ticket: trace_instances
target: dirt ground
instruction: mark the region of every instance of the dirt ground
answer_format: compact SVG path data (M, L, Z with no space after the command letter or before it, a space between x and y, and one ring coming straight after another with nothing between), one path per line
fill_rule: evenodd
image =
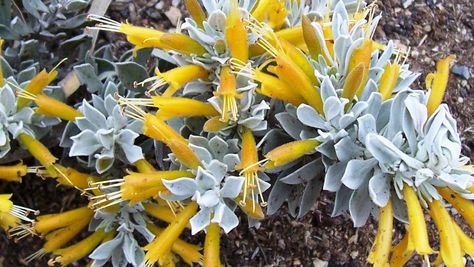
M470 0L426 0L422 1L396 0L379 1L379 9L384 15L376 33L376 38L382 41L392 39L400 44L411 48L409 60L413 70L423 73L417 82L417 86L424 87L424 79L427 73L435 70L435 61L449 54L455 54L457 59L455 66L457 74L451 73L445 101L449 104L458 124L464 144L463 153L474 161L474 2ZM244 221L237 229L222 237L222 261L228 266L367 266L366 257L373 241L377 225L373 221L362 228L354 229L349 219L342 216L330 218L332 194L324 193L311 212L301 219L295 220L283 211L264 220L260 229L249 229ZM44 182L35 178L26 179L21 186L13 184L0 184L0 192L11 191L19 198L19 204L38 209L44 213L53 212L81 205L79 195L74 191L58 187L52 182ZM169 19L175 17L172 12L167 14L156 9L157 0L118 0L113 2L108 14L117 19L127 19L132 23L164 29L172 25ZM38 239L29 239L16 244L7 239L5 235L0 234L0 266L23 266L22 259L40 248L42 242ZM123 40L106 34L105 39L114 40L118 51L128 46ZM397 223L395 239L399 239L404 228ZM414 257L409 266L421 266L421 260ZM46 266L46 260L33 263L28 266ZM432 240L436 240L434 226L430 224ZM172 6L170 2L163 2L163 9L167 10ZM202 242L204 236L198 236L194 239ZM463 68L467 68L467 73L462 73ZM470 78L461 76L469 74ZM474 266L471 261L467 265Z

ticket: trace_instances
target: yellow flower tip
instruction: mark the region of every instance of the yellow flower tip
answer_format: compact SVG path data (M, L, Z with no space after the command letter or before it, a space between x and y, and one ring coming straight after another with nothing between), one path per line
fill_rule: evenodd
M319 141L312 139L305 140L294 141L287 143L275 148L267 153L264 160L266 169L271 169L279 167L291 162L303 156L308 153L313 152L314 150L320 143Z
M319 56L319 55L323 55L324 59L325 57L326 62L329 62L323 50L322 46L317 37L314 29L309 18L307 16L303 15L302 16L302 26L303 36L304 40L312 59L317 60Z
M90 219L93 215L93 211L86 206L60 213L43 215L37 217L35 222L33 226L35 231L36 232L42 235L45 235L54 230L62 228L72 224L80 220L86 219L86 218Z
M365 67L364 63L360 63L349 73L345 81L343 89L342 96L347 99L351 102L357 91L360 87L362 82L363 82L363 76L365 72Z
M27 102L30 101L34 101L38 108L36 111L36 113L48 116L55 117L70 121L75 121L75 118L85 116L81 112L58 100L46 95L40 94L36 95L32 93L26 89L18 93L19 100L24 98Z
M414 253L414 248L413 243L410 239L410 234L408 231L397 245L393 247L392 252L392 254L390 260L390 266L393 267L403 267L407 263Z
M461 246L460 241L456 232L454 224L449 214L444 207L443 203L437 200L433 200L429 205L430 213L437 227L439 232L440 242L440 255L444 263L448 266L463 266L463 252Z
M172 252L181 257L189 266L193 266L193 262L202 265L203 259L203 255L199 252L201 249L200 247L186 242L178 238L173 244L171 248ZM147 227L154 235L159 236L164 230L152 224L148 223ZM173 255L169 253L164 256L164 257L160 258L159 263L160 265L165 260L166 260L168 255Z
M319 82L315 74L313 66L312 66L307 57L302 51L285 39L279 38L279 42L281 46L288 58L292 60L296 66L298 66L305 74L310 80L312 85L317 86L319 86Z
M171 250L173 243L177 240L179 236L186 226L191 218L196 214L198 207L197 202L191 202L180 212L178 213L176 217L155 240L150 243L144 247L144 250L147 251L145 255L145 266L153 266L157 262Z
M242 197L239 201L239 206L246 206L247 202L247 199L250 199L252 204L252 212L255 212L256 208L256 203L260 203L262 207L267 205L264 199L260 184L260 179L257 172L261 170L259 166L258 157L258 153L256 145L255 139L251 130L245 127L242 134L242 140L241 163L235 167L236 170L241 170L241 174L245 179L243 187Z
M221 120L221 116L217 116L211 118L206 121L203 127L203 131L206 132L214 133L218 132L223 129L230 125L229 124L224 122Z
M161 119L166 120L178 117L189 117L200 116L204 117L215 116L219 115L219 113L211 104L202 102L197 100L183 97L175 97L153 96L152 100L155 107L160 108L156 115L160 117Z
M239 110L237 105L237 101L236 99L240 96L237 94L236 85L237 87L235 75L231 73L231 69L226 66L221 69L220 78L220 83L217 89L213 94L221 97L223 102L222 107L221 121L225 123L232 121L234 122L238 120Z
M385 66L384 71L381 78L379 86L379 90L382 96L382 100L387 100L391 97L397 83L400 71L400 66L399 64L395 62L396 63L389 63Z
M270 0L259 0L251 12L252 17L259 21L264 21L267 17L268 11L272 3L272 1Z
M47 262L49 266L55 266L55 264L59 264L62 266L66 266L73 262L85 257L91 253L100 243L106 236L107 233L101 228L90 235L86 238L82 240L77 243L65 248L53 251L53 254L57 255L56 257Z
M298 47L299 48L305 50L306 46L304 39L302 28L302 26L297 26L295 27L287 28L280 30L275 33L276 35L279 39L283 39Z
M260 88L257 88L257 93L273 98L281 100L292 104L298 106L305 101L299 94L295 94L294 90L286 83L274 75L268 74L262 71L267 65L275 61L274 60L270 60L262 64L258 69L254 69L246 64L234 58L230 60L232 69L238 70L236 73L240 76L244 76L259 82L260 84Z
M461 195L455 192L451 189L447 187L438 187L437 190L443 198L451 204L461 215L469 225L474 230L474 203L470 200L465 198Z
M281 28L285 22L285 20L289 13L287 9L286 10L285 2L287 1L278 1L274 3L273 3L271 7L271 9L268 15L268 24L272 29L277 30Z
M204 255L203 266L210 267L221 267L220 258L220 225L216 223L212 223L208 225L205 239L204 248Z
M430 89L430 93L427 105L428 113L430 115L432 115L442 102L446 89L448 81L450 64L457 58L453 55L449 55L447 58L442 59L437 62L437 69L436 73L432 73L427 76L426 81L426 88Z
M393 212L392 203L390 199L386 206L380 209L379 220L378 228L376 238L367 260L370 263L374 265L372 266L379 267L389 266L389 257L391 248L393 225Z
M0 166L0 179L11 182L20 182L22 181L22 177L26 175L28 173L34 171L33 169L29 169L23 162L19 162L19 163L15 165L5 166Z
M29 226L21 224L23 222L31 223L35 221L27 216L31 214L38 215L39 212L22 206L14 205L11 200L12 194L0 194L0 227L7 231L10 236L16 237L16 232L20 232L21 229L25 228L32 229Z
M268 69L270 72L275 74L291 88L294 88L295 92L301 96L305 101L307 103L314 108L321 114L324 114L323 108L323 104L322 99L319 93L311 80L305 72L287 56L281 53L276 55L275 56L276 66L270 66Z
M190 15L200 28L203 28L203 23L206 19L206 15L200 4L197 0L185 0L184 2L186 8L190 14Z
M265 215L262 208L262 205L257 205L252 199L248 197L244 199L242 194L235 199L235 201L246 215L254 219L259 220L263 220L265 217Z
M201 161L188 145L188 141L176 132L159 118L155 116L151 117L147 116L145 121L144 134L150 137L163 142L168 146L175 155L178 160L184 165L190 168L195 169L202 165ZM149 120L149 118L153 118Z
M29 152L44 166L53 177L56 177L57 174L54 168L54 163L56 162L57 158L52 155L48 148L45 147L42 143L32 136L25 133L21 133L17 138L18 141L25 147L26 147Z
M471 238L466 234L464 232L458 224L454 221L452 217L451 216L451 220L455 229L457 235L459 239L461 247L464 252L465 253L472 257L474 256L474 239Z
M430 246L428 236L426 225L422 208L420 204L417 196L413 188L405 184L403 190L404 197L407 207L409 223L409 231L414 247L415 251L420 255L428 255L434 253Z
M130 172L123 180L119 179L116 183L106 185L108 188L113 187L120 187L120 198L123 200L127 200L134 203L143 200L153 197L158 195L159 192L166 190L166 189L162 182L162 179L171 180L183 177L194 177L193 173L186 171L151 171L153 172L139 173ZM112 197L111 192L108 197ZM98 186L101 187L100 183Z
M364 68L363 76L362 77L362 81L357 89L356 93L359 97L361 95L365 85L367 78L370 65L372 50L373 40L365 38L361 46L353 50L349 60L348 73L355 69L359 64L363 64Z
M157 68L155 70L155 76L144 80L144 81L134 84L135 87L139 86L143 86L148 83L153 82L149 87L148 93L153 92L165 85L168 85L168 87L163 93L163 97L170 97L180 89L187 83L193 80L200 79L206 80L209 74L207 70L201 66L192 64L178 67L172 69L163 73Z
M227 18L227 23L225 31L226 42L229 49L232 57L240 60L244 62L247 62L249 55L249 50L247 38L248 33L244 23L241 18L238 4L238 0L232 0L230 13Z
M200 43L188 36L181 33L165 33L161 36L160 40L163 44L165 49L173 50L186 55L192 55L203 56L207 51Z

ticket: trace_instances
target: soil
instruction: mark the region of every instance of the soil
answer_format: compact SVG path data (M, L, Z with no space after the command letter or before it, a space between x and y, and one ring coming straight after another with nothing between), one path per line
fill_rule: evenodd
M376 33L376 38L382 41L390 39L411 49L409 60L413 70L422 73L416 83L417 87L424 88L424 79L427 73L435 71L435 61L449 54L455 54L457 59L455 64L459 67L467 67L471 77L467 79L457 74L451 73L445 99L456 119L463 141L463 153L474 161L474 3L470 0L414 0L387 0L379 2L379 10L384 13ZM330 217L333 194L323 193L319 201L305 217L295 220L285 213L285 209L263 221L260 229L249 229L245 221L235 230L222 237L221 261L230 266L367 266L366 259L374 239L377 225L372 219L365 227L355 229L347 216ZM51 181L45 182L33 177L27 177L21 185L0 183L0 192L13 192L18 204L39 209L45 214L79 206L86 202L76 191L58 187ZM170 28L172 24L164 12L155 8L157 0L118 0L113 2L107 14L116 19L125 20L138 25L146 25L161 29ZM0 233L0 266L20 266L25 265L22 259L40 248L42 242L35 237L15 244ZM117 39L116 35L104 34L101 42L113 42L118 53L129 47L124 39ZM404 231L402 225L396 224L395 239L397 243ZM430 237L433 241L437 240L434 224L429 223ZM421 259L414 257L408 265L413 266L422 266ZM163 10L176 10L169 1L163 1ZM43 259L28 266L46 266L47 259ZM199 235L192 239L202 242L204 235ZM474 266L473 261L468 261L467 265ZM76 266L84 266L83 262Z

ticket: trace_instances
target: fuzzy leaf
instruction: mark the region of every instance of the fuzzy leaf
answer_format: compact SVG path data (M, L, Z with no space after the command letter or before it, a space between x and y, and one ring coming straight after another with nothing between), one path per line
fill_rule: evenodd
M134 62L122 62L116 64L116 69L118 77L124 86L129 89L134 89L134 83L137 81L142 81L149 77L148 76L146 71L144 67ZM143 87L137 87L136 90L140 90L141 91L146 89Z
M193 235L204 229L208 226L210 222L210 218L212 210L207 208L203 209L201 209L197 214L190 219L190 221L192 232Z

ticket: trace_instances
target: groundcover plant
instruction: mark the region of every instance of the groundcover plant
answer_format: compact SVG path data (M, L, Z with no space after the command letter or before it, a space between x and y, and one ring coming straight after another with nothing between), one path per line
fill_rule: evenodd
M35 2L22 1L27 17L10 19L12 13L5 9L1 18L3 52L0 67L0 157L5 163L0 168L0 179L19 183L27 175L36 175L81 192L88 205L48 215L12 204L10 191L0 193L0 227L18 242L31 235L44 239L43 247L25 260L29 263L47 255L49 264L65 266L84 258L91 267L110 263L114 266L173 266L181 260L189 265L220 266L220 241L246 217L250 227L258 227L266 216L274 214L286 201L290 215L300 218L313 207L322 190L334 192L333 217L346 213L356 227L364 226L370 216L378 220L378 229L367 262L376 266L402 266L416 253L429 262L429 255L436 255L433 265L464 266L465 255L474 256L474 242L453 219L450 213L451 206L474 228L474 168L461 153L461 140L448 106L442 103L447 84L450 65L456 58L449 54L437 63L436 71L426 76L426 89L412 89L418 74L411 72L407 60L408 51L396 47L393 42L381 43L372 38L381 15L377 15L376 5L354 0L313 0L309 3L292 0L184 0L189 16L175 29L165 31L137 26L96 15L86 15L83 10L90 4L87 0ZM40 62L45 61L52 48L42 39L25 39L36 33L67 40L62 42L86 52L91 42L85 34L74 36L77 28L105 31L124 36L135 47L117 60L107 45L94 52L79 53L82 58L71 64L53 56L56 66L42 69L31 58L18 63L18 58L31 57L31 49L42 46ZM429 215L438 229L439 249L431 248L424 215ZM393 241L394 219L405 225L404 238L398 242ZM61 130L61 142L53 147L42 144L53 134L52 128ZM199 244L191 244L181 238L205 231L205 240ZM66 104L67 92L79 88L84 91L82 97ZM31 156L17 157L13 152L27 150ZM57 83L58 73L63 80Z

